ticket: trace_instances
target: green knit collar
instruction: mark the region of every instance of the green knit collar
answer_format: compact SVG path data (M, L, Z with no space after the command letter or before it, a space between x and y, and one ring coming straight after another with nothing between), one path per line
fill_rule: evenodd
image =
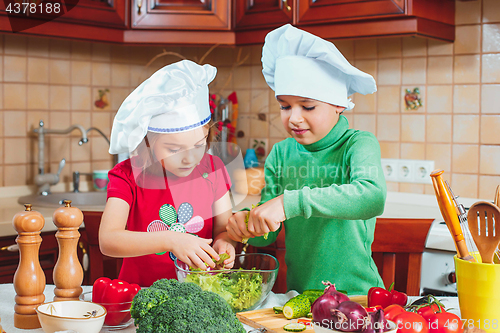
M326 148L330 146L339 140L345 133L349 127L348 121L346 117L341 114L337 123L327 135L318 141L308 145L303 145L304 148L309 151L318 151Z

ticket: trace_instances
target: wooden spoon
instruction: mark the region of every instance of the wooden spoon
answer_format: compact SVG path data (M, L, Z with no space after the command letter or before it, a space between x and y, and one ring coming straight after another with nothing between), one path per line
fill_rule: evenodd
M493 256L500 242L500 209L490 202L480 201L473 204L468 211L467 217L469 229L479 251L481 255L483 263L493 263Z

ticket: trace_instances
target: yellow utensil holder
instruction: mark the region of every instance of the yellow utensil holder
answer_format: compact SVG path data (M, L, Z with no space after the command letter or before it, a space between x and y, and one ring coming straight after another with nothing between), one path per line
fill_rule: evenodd
M461 315L465 327L470 327L474 326L490 333L500 333L500 264L485 264L481 262L479 253L472 253L478 262L471 262L459 259L455 256L455 265L458 297Z

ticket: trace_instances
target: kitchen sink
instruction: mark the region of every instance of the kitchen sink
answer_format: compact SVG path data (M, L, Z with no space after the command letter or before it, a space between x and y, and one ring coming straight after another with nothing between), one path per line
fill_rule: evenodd
M64 200L71 200L71 206L80 208L87 206L104 206L106 203L106 192L96 192L73 192L51 193L46 196L38 195L32 195L20 197L18 201L20 204L24 204L29 203L36 207L58 207L62 206Z

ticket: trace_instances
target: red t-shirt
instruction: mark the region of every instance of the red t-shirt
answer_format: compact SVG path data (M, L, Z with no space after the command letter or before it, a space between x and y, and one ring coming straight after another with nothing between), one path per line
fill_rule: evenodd
M107 198L114 197L122 199L130 205L129 216L127 222L127 231L152 232L163 230L169 230L192 233L204 238L212 238L213 222L212 205L225 194L231 186L230 178L222 161L216 156L205 154L200 163L188 177L163 176L156 176L133 167L130 158L116 165L109 173L109 181L107 191ZM149 286L155 281L162 278L176 278L175 266L172 258L173 254L167 252L163 254L154 254L136 257L124 258L119 278L131 283L136 283L145 287Z

